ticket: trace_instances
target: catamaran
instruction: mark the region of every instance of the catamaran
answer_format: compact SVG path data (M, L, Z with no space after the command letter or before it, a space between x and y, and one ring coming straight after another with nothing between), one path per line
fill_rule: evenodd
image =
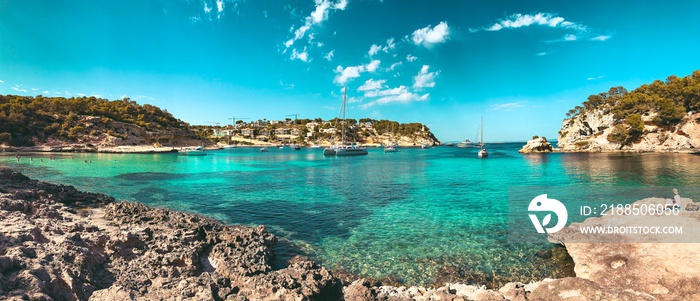
M345 139L345 134L347 122L346 115L346 103L347 87L345 87L342 105L342 126L341 130L342 134L342 145L335 145L324 149L324 156L346 156L363 155L367 155L368 151L364 147L360 147L354 144L348 144Z

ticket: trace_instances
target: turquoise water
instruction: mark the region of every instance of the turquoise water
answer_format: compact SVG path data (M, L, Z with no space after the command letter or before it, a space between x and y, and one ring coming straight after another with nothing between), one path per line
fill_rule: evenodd
M516 152L522 144L489 144L489 159L477 159L476 149L441 147L430 149L402 149L397 153L385 153L380 149L371 149L367 157L324 157L321 149L271 149L265 154L254 148L212 151L205 157L190 157L173 154L58 154L56 160L48 160L48 154L33 154L34 160L30 162L26 153L18 164L12 154L0 157L1 163L38 180L73 185L82 190L105 193L119 199L201 213L231 224L264 225L283 240L279 250L281 259L293 253L305 254L333 269L341 269L367 277L386 278L402 283L427 285L446 279L478 282L489 285L511 280L525 281L564 275L571 272L570 263L558 256L541 256L543 252L559 249L549 244L508 244L507 239L507 210L508 188L520 186L564 186L596 188L610 186L698 186L700 182L700 156L685 154L569 154L521 155Z

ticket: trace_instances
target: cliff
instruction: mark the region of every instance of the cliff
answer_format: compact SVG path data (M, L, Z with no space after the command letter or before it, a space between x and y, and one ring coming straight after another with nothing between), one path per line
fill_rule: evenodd
M263 227L228 226L201 216L126 202L117 202L105 195L80 192L72 187L39 182L7 169L0 170L0 253L0 299L25 300L478 300L700 300L699 274L693 264L700 261L700 253L696 243L685 244L662 242L613 244L581 243L575 239L577 225L573 224L554 235L550 235L550 240L565 245L576 264L576 277L543 280L534 284L510 283L495 291L482 286L448 283L436 288L387 286L355 277L343 277L301 257L294 258L286 266L275 270L271 265L276 238ZM684 198L679 218L690 232L700 229L699 205ZM599 218L586 219L585 224L594 225L599 223ZM666 202L656 198L639 202ZM623 218L617 223L623 223L630 218Z
M568 112L559 132L557 145L560 151L624 151L647 152L696 152L700 147L700 69L689 76L682 78L671 76L665 82L656 81L648 85L644 85L630 92L621 87L613 87L608 92L589 96L587 101Z

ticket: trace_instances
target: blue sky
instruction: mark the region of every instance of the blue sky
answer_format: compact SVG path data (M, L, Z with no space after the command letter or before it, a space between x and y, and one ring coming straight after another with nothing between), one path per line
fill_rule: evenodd
M0 94L68 96L95 95L111 99L126 97L163 108L189 123L228 122L228 118L282 119L288 114L299 114L299 118L335 118L342 99L342 86L348 86L348 116L426 123L441 141L474 139L480 116L484 116L486 141L523 141L534 135L555 137L567 110L584 101L588 96L621 84L630 90L644 83L671 75L685 76L700 68L700 21L700 1L499 1L321 0L285 1L275 0L59 1L0 1Z

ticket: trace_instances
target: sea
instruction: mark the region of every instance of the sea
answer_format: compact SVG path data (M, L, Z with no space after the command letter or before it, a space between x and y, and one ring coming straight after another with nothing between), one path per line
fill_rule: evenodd
M384 283L411 285L440 285L445 281L481 284L494 287L510 281L530 282L545 278L573 276L573 264L562 246L550 243L515 243L508 241L508 192L517 187L558 187L578 191L597 191L614 186L665 187L700 187L700 156L691 154L651 153L575 153L519 154L518 150L525 143L493 143L488 145L490 157L479 160L476 148L437 147L426 149L401 147L397 153L384 153L382 148L369 148L369 155L354 157L325 157L321 148L269 148L267 153L255 148L237 148L207 151L208 155L199 157L176 154L23 153L19 163L13 153L0 154L0 165L11 168L35 179L52 183L72 185L81 190L106 194L122 200L198 213L232 225L263 225L279 238L274 264L276 268L284 267L287 260L296 255L306 256L331 269L380 280ZM670 192L662 191L660 197L673 197Z

